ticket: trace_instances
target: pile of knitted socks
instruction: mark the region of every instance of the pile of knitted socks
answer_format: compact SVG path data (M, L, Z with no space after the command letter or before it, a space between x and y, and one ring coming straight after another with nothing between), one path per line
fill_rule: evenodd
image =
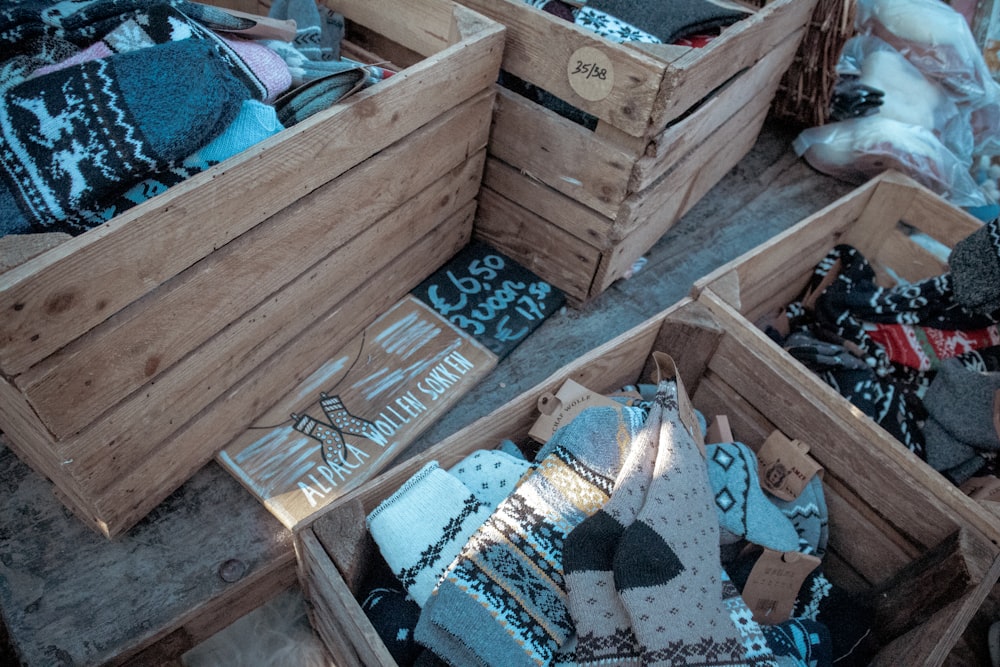
M509 440L495 450L478 450L447 471L430 461L368 515L367 525L384 563L370 572L360 597L363 608L399 665L588 665L714 664L819 666L860 655L855 628L863 628L864 615L837 607L845 599L821 574L810 578L792 619L772 626L759 626L740 595L747 544L823 556L827 540L826 506L819 476L793 501L782 501L761 490L754 453L742 443L713 443L703 453L680 419L676 383L669 381L644 388L644 400L615 407L589 407L560 429L529 459ZM854 621L849 634L827 628L846 610Z
M290 0L273 3L271 12L293 13L311 42L328 48L302 53L294 43L272 48L278 42L246 39L212 28L228 28L235 18L219 9L182 0L97 0L69 3L46 0L17 0L0 8L0 128L4 149L0 154L0 235L57 231L77 235L299 121L375 80L375 74L356 63L347 63L329 53L342 34L329 35L335 20L322 21L317 6L310 0ZM295 84L309 84L307 91L297 95Z
M815 269L803 296L786 308L787 322L766 328L772 338L889 433L958 485L975 475L995 474L1000 441L993 418L1000 377L1000 223L994 220L958 243L948 258L948 272L919 282L883 287L876 284L874 269L856 247L836 245Z

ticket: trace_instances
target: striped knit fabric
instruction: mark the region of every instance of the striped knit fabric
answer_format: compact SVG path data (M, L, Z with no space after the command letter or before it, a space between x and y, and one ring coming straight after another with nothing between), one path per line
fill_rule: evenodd
M553 435L554 448L472 537L425 606L415 632L418 641L454 665L502 665L510 667L548 664L574 631L566 600L562 555L565 537L578 525L601 508L610 498L613 480L621 465L622 454L642 425L641 412L630 408L590 407Z

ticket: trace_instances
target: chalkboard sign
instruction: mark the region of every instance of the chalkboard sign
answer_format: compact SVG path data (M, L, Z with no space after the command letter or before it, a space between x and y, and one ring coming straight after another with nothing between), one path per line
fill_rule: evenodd
M485 243L473 241L444 266L413 290L412 294L454 325L471 336L501 359L507 355L551 314L565 304L565 294L530 271Z

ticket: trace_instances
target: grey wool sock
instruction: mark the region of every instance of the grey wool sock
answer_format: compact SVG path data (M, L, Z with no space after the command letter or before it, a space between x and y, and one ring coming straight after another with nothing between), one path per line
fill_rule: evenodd
M749 13L718 4L709 0L589 0L583 8L589 12L604 13L659 39L664 43L669 44L685 37L703 33L730 25L749 15Z
M799 537L799 552L821 557L825 554L829 537L828 512L821 477L815 474L796 499L786 500L767 494L767 498L790 520Z
M996 218L956 244L949 257L948 261L954 296L956 301L968 310L988 315L1000 310L1000 218Z
M651 413L658 411L662 416L657 442L654 476L636 520L626 527L617 547L613 563L614 581L630 619L632 629L640 645L642 664L649 666L681 664L750 663L741 637L724 607L719 546L718 521L704 459L698 446L680 422L676 382L666 381L660 383Z
M449 469L449 473L457 478L482 502L493 509L514 490L521 477L530 469L531 464L522 457L513 456L505 451L481 449L474 452Z
M1000 451L1000 439L993 423L993 407L994 395L1000 388L1000 373L979 371L965 366L958 358L950 358L943 361L922 401L929 415L924 425L925 451L928 464L940 471L952 471L953 478L960 471L969 471L962 475L967 478L976 472L983 462L978 453ZM958 483L964 480L954 479Z
M563 545L567 534L606 503L630 442L642 425L642 412L632 408L595 407L586 409L553 435L554 446L511 495L504 499L482 527L471 537L424 608L414 633L417 641L453 665L494 665L534 667L549 663L575 630L567 607L563 570Z
M629 617L615 588L613 566L616 547L627 527L633 523L641 508L652 478L662 411L652 412L638 435L633 439L620 472L615 482L612 496L605 506L586 519L567 536L564 548L564 568L569 610L576 628L576 644L573 654L575 665L617 665L623 667L641 664L638 643L631 629Z
M799 543L798 535L790 520L766 496L761 487L757 471L758 464L755 454L745 444L733 442L706 445L709 478L722 530L722 543L730 543L742 539L778 551L797 551Z

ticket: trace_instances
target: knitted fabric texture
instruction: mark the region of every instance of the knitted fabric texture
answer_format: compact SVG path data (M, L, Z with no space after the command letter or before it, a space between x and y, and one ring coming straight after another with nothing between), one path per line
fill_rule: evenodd
M821 477L814 474L799 496L791 500L785 500L767 493L767 498L789 519L799 537L798 551L819 557L825 555L829 537L828 511Z
M987 314L996 313L1000 308L1000 218L996 218L955 245L948 260L956 300L969 310Z
M660 382L653 409L661 413L653 477L644 502L634 522L626 527L618 543L613 562L614 580L640 646L642 664L651 666L681 664L715 665L754 664L749 658L741 636L724 607L719 548L718 521L704 459L699 448L679 419L676 382Z
M517 457L500 450L477 450L449 469L449 473L458 479L482 502L493 510L513 491L521 478L530 468L531 464L522 457Z
M643 423L631 408L589 407L553 434L551 451L503 502L468 542L425 607L416 629L417 640L453 665L479 665L532 666L549 663L575 630L567 607L563 570L563 546L566 536L585 519L599 510L608 500L626 448Z
M640 665L639 645L631 629L629 617L615 588L613 567L616 549L625 530L637 518L652 479L662 414L661 409L652 410L641 430L631 442L620 473L615 481L613 494L605 506L586 519L567 536L564 548L564 566L569 610L576 628L576 644L573 656L575 663L581 665Z
M615 41L653 41L644 36L650 35L660 42L669 44L686 37L718 29L732 24L749 15L749 13L720 5L708 0L681 0L659 1L637 0L589 0L578 15L577 22L603 35L621 35L625 38ZM621 31L615 20L632 27L640 34L635 38L631 38Z
M490 515L492 509L480 501L465 485L440 467L435 460L426 464L399 489L376 507L366 518L369 531L388 565L416 603L423 607L443 574L468 540Z
M896 324L874 324L869 327L869 336L885 350L891 361L922 371L938 370L942 361L973 350L1000 344L1000 331L995 324L985 328L965 331L959 330L948 331L930 327Z
M833 667L831 640L829 629L822 623L808 619L798 619L792 618L782 623L763 627L763 632L768 644L774 653L779 667Z
M216 55L214 46L202 40L187 39L85 63L20 83L4 93L0 99L0 122L4 141L0 156L0 215L12 228L79 233L87 228L73 221L74 212L99 210L104 202L156 172L167 169L211 141L233 121L249 92Z
M706 445L708 474L722 531L721 535L723 543L730 543L742 539L778 551L794 551L798 549L799 538L790 520L767 497L761 487L757 471L758 463L755 454L743 443L718 443Z

